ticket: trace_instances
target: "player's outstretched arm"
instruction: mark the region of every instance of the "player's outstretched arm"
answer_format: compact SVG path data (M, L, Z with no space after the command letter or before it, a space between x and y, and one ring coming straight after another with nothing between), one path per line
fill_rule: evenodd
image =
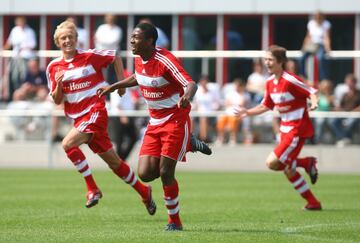
M119 51L116 51L116 55L113 64L117 79L118 80L123 80L125 77L124 72L124 68L121 56ZM117 91L119 95L119 96L123 96L125 94L126 90L125 88L121 88Z
M97 90L97 95L100 97L104 95L110 94L112 92L119 89L123 89L129 87L137 86L138 84L136 79L135 74L132 75L111 85L106 86L102 87Z
M234 111L235 116L240 117L238 118L243 118L247 116L253 116L261 114L269 110L270 109L262 104L260 104L250 109L247 109L241 106L235 108Z
M311 104L310 109L312 111L317 109L318 105L318 98L316 94L310 94L310 100Z

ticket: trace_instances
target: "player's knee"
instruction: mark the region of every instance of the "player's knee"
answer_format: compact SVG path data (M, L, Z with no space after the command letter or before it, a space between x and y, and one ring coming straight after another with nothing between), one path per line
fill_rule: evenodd
M266 165L269 169L274 170L279 170L279 163L280 163L279 161L271 160L267 160L266 163Z
M293 178L291 177L295 176L296 172L296 170L288 166L286 166L284 170L284 174L289 178Z
M138 177L144 182L150 182L159 177L159 175L151 172L142 170L138 170Z
M74 146L70 146L72 145L67 141L69 140L64 139L62 142L62 149L63 147L64 151L67 151L73 147Z
M159 178L159 173L155 173L154 171L150 171L149 169L140 168L139 166L138 171L138 175L140 179L144 182L149 182L155 180L157 178Z

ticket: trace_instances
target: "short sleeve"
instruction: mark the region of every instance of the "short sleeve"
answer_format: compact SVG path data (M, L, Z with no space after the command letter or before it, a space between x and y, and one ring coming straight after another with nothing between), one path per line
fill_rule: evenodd
M91 50L91 55L90 60L91 64L95 67L96 70L100 70L103 68L105 68L110 64L114 62L116 53L116 50Z

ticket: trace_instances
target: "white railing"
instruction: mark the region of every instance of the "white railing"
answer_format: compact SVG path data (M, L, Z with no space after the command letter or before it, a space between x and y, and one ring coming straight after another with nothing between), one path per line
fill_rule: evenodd
M174 55L180 58L256 58L264 56L265 51L259 50L226 50L222 51L214 50L201 50L199 51L171 51ZM331 58L337 59L360 58L360 50L335 50L337 51L332 51L327 55ZM57 57L61 55L61 52L57 50L40 50L35 53L39 57ZM286 55L290 58L298 58L302 56L302 52L298 50L289 50ZM0 50L0 57L12 57L12 50ZM122 51L121 54L124 57L133 57L132 51Z

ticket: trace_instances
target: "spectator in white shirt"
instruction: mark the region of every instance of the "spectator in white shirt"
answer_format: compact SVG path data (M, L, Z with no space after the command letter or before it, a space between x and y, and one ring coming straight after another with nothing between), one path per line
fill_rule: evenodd
M95 48L99 50L120 50L120 44L122 40L123 36L122 30L116 23L116 16L111 14L107 14L104 18L105 23L99 26L96 31L94 39L95 43ZM107 68L104 74L105 79L110 83L117 82L115 70L112 66Z
M4 49L13 49L13 54L10 62L9 73L9 97L11 97L14 91L19 88L21 84L25 77L27 69L27 61L35 56L34 49L37 45L36 36L34 30L26 24L26 18L22 16L15 17L15 27L13 27L7 40L4 46Z
M250 93L252 100L252 104L256 105L260 103L263 97L263 95L265 91L265 86L266 80L268 76L266 72L264 70L263 64L261 59L255 59L253 63L253 71L249 76L246 85L246 90Z
M208 112L219 110L221 106L221 100L219 87L214 83L209 83L209 78L206 76L202 76L198 82L199 85L193 101L194 110L205 113ZM209 135L209 130L215 126L216 121L214 117L200 116L199 119L199 138L204 141L211 142Z
M319 63L319 75L318 80L322 80L327 78L326 57L326 53L331 52L331 43L330 34L331 24L325 17L322 13L318 12L314 16L314 18L308 22L307 27L307 33L303 42L302 51L303 49L303 55L300 61L300 74L307 78L305 69L306 59L311 55L316 55Z
M113 49L117 50L120 49L120 43L123 37L123 33L121 28L117 25L116 24L116 16L115 16L111 14L107 14L104 18L105 23L99 26L96 31L95 36L95 48L103 50L104 49Z

